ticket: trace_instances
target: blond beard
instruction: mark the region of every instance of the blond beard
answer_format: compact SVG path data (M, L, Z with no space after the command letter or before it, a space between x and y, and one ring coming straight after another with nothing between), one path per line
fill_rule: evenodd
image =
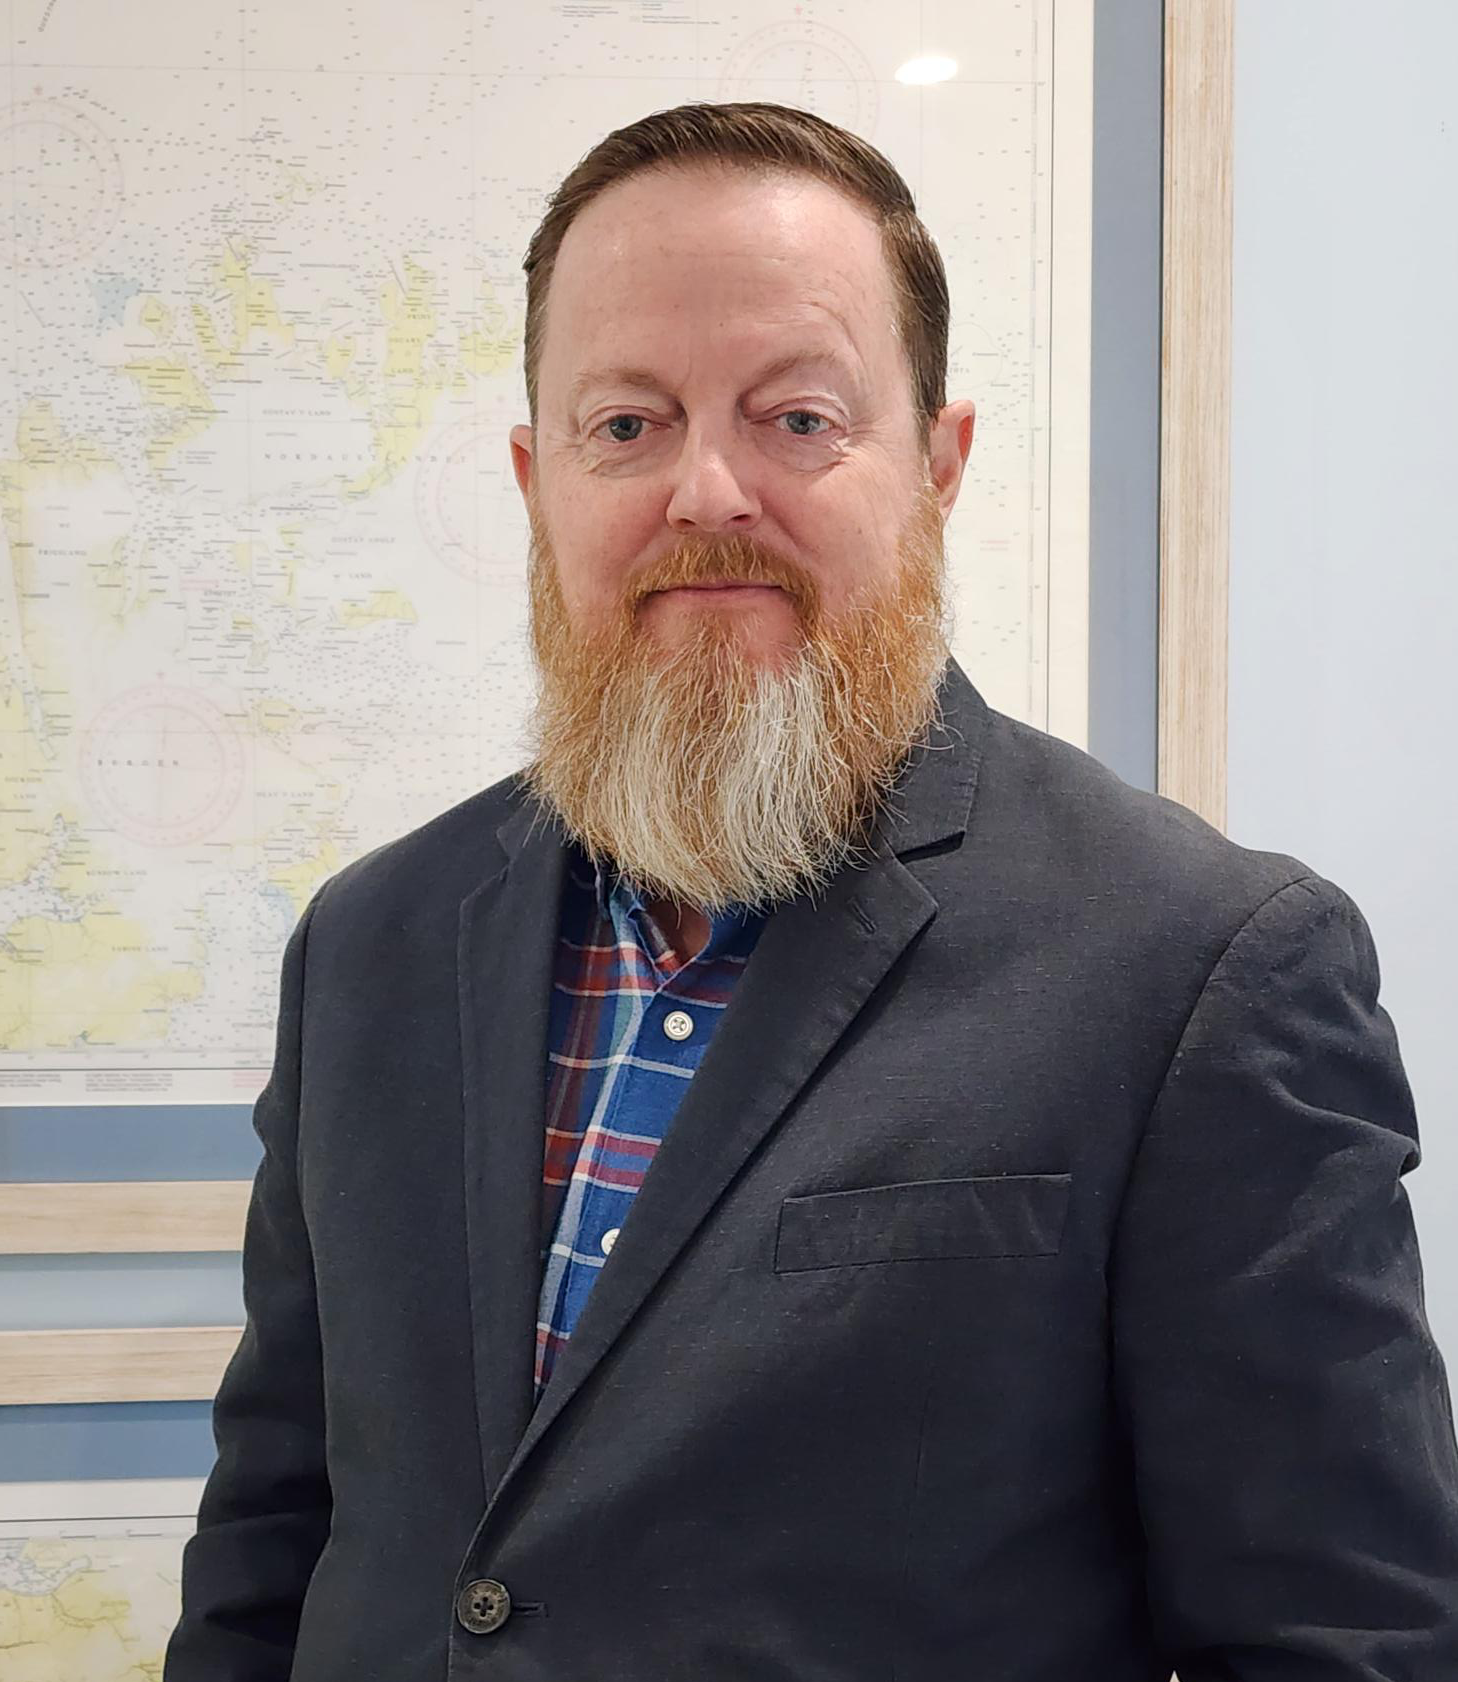
M813 578L746 535L687 540L631 582L618 615L606 624L578 628L567 616L555 557L535 495L531 496L530 633L539 686L528 726L533 758L523 778L542 809L556 816L592 859L614 869L644 896L715 913L737 904L766 909L801 892L816 893L868 847L874 821L911 747L938 719L937 687L949 651L942 519L934 488L925 481L899 545L897 575L880 595L854 602L831 619L822 614ZM706 610L683 642L666 649L637 619L637 605L649 591L713 578L773 583L787 590L797 610L801 644L779 665L745 653L735 615Z

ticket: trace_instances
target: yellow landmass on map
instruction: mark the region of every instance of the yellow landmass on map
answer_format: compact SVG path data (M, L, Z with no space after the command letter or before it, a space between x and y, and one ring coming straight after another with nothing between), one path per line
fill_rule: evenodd
M99 471L118 468L115 461L96 440L81 434L67 433L46 399L32 399L23 409L16 426L16 456L0 461L0 509L4 513L12 548L23 542L24 535L8 523L22 511L25 493L44 484L75 485L83 483Z
M165 592L160 583L160 570L149 572L153 582L148 586L149 569L144 565L136 565L128 555L126 538L118 538L106 559L88 563L88 575L103 616L112 632L128 629L128 621L152 603L163 599Z
M234 544L235 563L243 575L270 592L270 598L292 604L297 600L298 573L316 562L306 545L303 527L295 523L276 526L271 542L252 541Z
M159 343L167 343L171 338L174 330L175 320L172 310L156 295L149 295L144 298L138 313L139 323L148 330Z
M404 375L418 378L423 373L425 348L436 331L437 315L429 299L434 282L429 272L406 256L402 261L408 283L403 290L396 282L381 293L380 302L387 330L384 372L386 376Z
M272 337L285 350L293 345L296 330L284 320L278 308L272 279L254 273L251 247L227 245L209 268L208 296L223 299L223 326L200 298L192 298L188 312L193 342L181 342L174 314L159 298L149 296L140 307L139 321L167 351L123 363L123 371L135 381L145 404L173 413L172 424L161 427L149 441L148 460L155 472L165 470L178 446L206 432L219 410L206 382L236 378L246 372L249 343L261 335Z
M147 450L148 464L157 472L165 469L173 452L181 444L206 432L217 412L217 407L186 361L171 357L160 356L134 360L123 365L125 371L136 383L143 400L148 406L166 411L176 411L175 422L152 433Z
M298 708L291 703L274 697L268 697L257 700L250 709L250 723L263 737L282 737L290 735L298 725L301 716Z
M295 166L280 162L278 166L280 181L273 194L275 201L293 206L306 204L322 190L324 182L320 176L307 174Z
M68 922L35 915L20 918L0 934L8 961L0 969L0 1048L12 1051L108 1046L143 1047L165 1041L172 1009L201 995L204 977L199 965L161 967L148 955L145 931L134 921L101 907Z
M192 300L190 313L195 339L209 368L220 377L226 377L241 370L245 361L233 347L225 343L219 334L210 314L200 301Z
M33 694L59 701L62 686L57 679L68 651L46 630L39 616L26 612L28 593L42 588L37 577L38 522L54 516L58 504L72 520L82 519L84 505L105 504L112 494L125 498L120 466L94 437L67 431L47 400L33 398L22 410L15 429L15 454L0 461L0 521L9 547L14 599L20 613L10 650L23 653L23 666L33 681ZM114 617L118 604L130 600L116 570L119 554L116 517L109 512L99 524L86 525L83 537L68 533L68 544L81 543L88 552L83 566L68 562L68 570L96 587L95 601L107 617ZM20 672L0 661L0 696L21 679ZM32 716L29 727L40 730L43 720ZM12 744L7 734L7 762ZM6 719L8 733L15 721Z
M326 340L323 347L325 367L329 380L344 381L357 353L358 345L354 336L334 333Z
M482 282L481 324L460 339L461 367L467 373L478 376L496 374L510 367L516 357L519 341L517 332L489 282Z
M39 811L19 805L25 789L38 786L39 778L25 776L24 765L41 763L35 754L33 737L27 732L13 737L7 746L4 780L12 791L8 821L0 826L0 887L22 883L44 868L44 882L38 885L79 911L96 891L90 875L93 844L85 832L82 817L74 808L45 801ZM0 734L5 731L4 707L0 705Z
M147 1538L100 1546L93 1554L85 1542L30 1541L21 1551L18 1565L33 1566L57 1585L31 1592L13 1581L0 1585L0 1677L5 1682L159 1682L167 1637L179 1611L176 1558L181 1544Z
M247 366L244 353L258 334L273 337L283 349L293 346L296 329L284 320L277 303L273 280L254 273L252 247L228 245L209 269L209 296L223 299L227 332L221 332L212 313L199 298L192 301L190 314L195 340L210 371L221 379L239 376Z
M124 371L137 381L145 402L161 407L212 412L214 407L209 396L185 362L169 358L159 357L132 361L124 365Z
M378 296L386 331L382 373L387 383L386 396L372 401L372 461L363 472L340 486L345 496L362 497L387 482L413 458L440 395L451 383L451 372L442 364L426 364L425 351L437 328L437 313L431 300L436 283L426 269L404 257L405 284L393 280Z
M346 860L333 842L326 840L318 852L289 866L270 872L270 881L288 893L296 914L301 916L310 897L325 877L338 870Z
M29 723L23 696L18 684L0 689L0 741L4 747L3 785L8 791L6 821L0 824L0 885L22 880L34 869L51 844L48 828L22 802L23 790L39 787L47 767Z
M53 861L49 883L56 893L79 906L91 903L97 896L93 875L94 865L94 845L85 832L82 814L74 808L63 806L55 811L52 821L53 827L61 826L68 838L67 845Z
M348 599L340 603L337 611L342 624L352 629L390 621L413 623L419 622L415 606L403 592L393 589L379 589L371 592L367 599Z
M252 269L253 254L249 247L237 252L230 246L216 269L217 279L230 295L233 311L233 350L245 349L255 334L266 334L277 338L283 347L292 346L296 330L283 320L278 308L272 280L255 274Z

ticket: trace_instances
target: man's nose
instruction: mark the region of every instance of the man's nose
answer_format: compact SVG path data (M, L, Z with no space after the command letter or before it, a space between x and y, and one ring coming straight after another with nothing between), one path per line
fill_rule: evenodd
M705 427L690 426L672 473L672 492L666 513L667 522L678 532L709 532L747 528L757 524L762 509L752 482L745 453L727 433L715 432Z

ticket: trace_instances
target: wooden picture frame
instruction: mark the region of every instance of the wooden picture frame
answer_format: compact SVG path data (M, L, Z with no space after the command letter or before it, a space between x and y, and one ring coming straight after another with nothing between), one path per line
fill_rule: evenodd
M1163 206L1158 659L1158 791L1190 807L1223 832L1227 811L1229 534L1234 0L1165 0L1163 163Z

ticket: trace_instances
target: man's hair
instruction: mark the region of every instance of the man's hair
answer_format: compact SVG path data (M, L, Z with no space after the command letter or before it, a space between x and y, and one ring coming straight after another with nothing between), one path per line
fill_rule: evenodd
M531 239L523 265L527 278L524 366L532 427L537 421L537 382L545 328L547 296L556 257L566 232L582 209L604 190L653 168L737 168L753 174L798 173L829 183L871 213L877 223L898 306L895 327L907 359L924 446L935 418L945 404L949 306L945 269L938 248L917 214L909 187L889 160L862 138L807 111L768 102L717 103L697 102L657 112L610 133L583 157L552 194L542 220Z

